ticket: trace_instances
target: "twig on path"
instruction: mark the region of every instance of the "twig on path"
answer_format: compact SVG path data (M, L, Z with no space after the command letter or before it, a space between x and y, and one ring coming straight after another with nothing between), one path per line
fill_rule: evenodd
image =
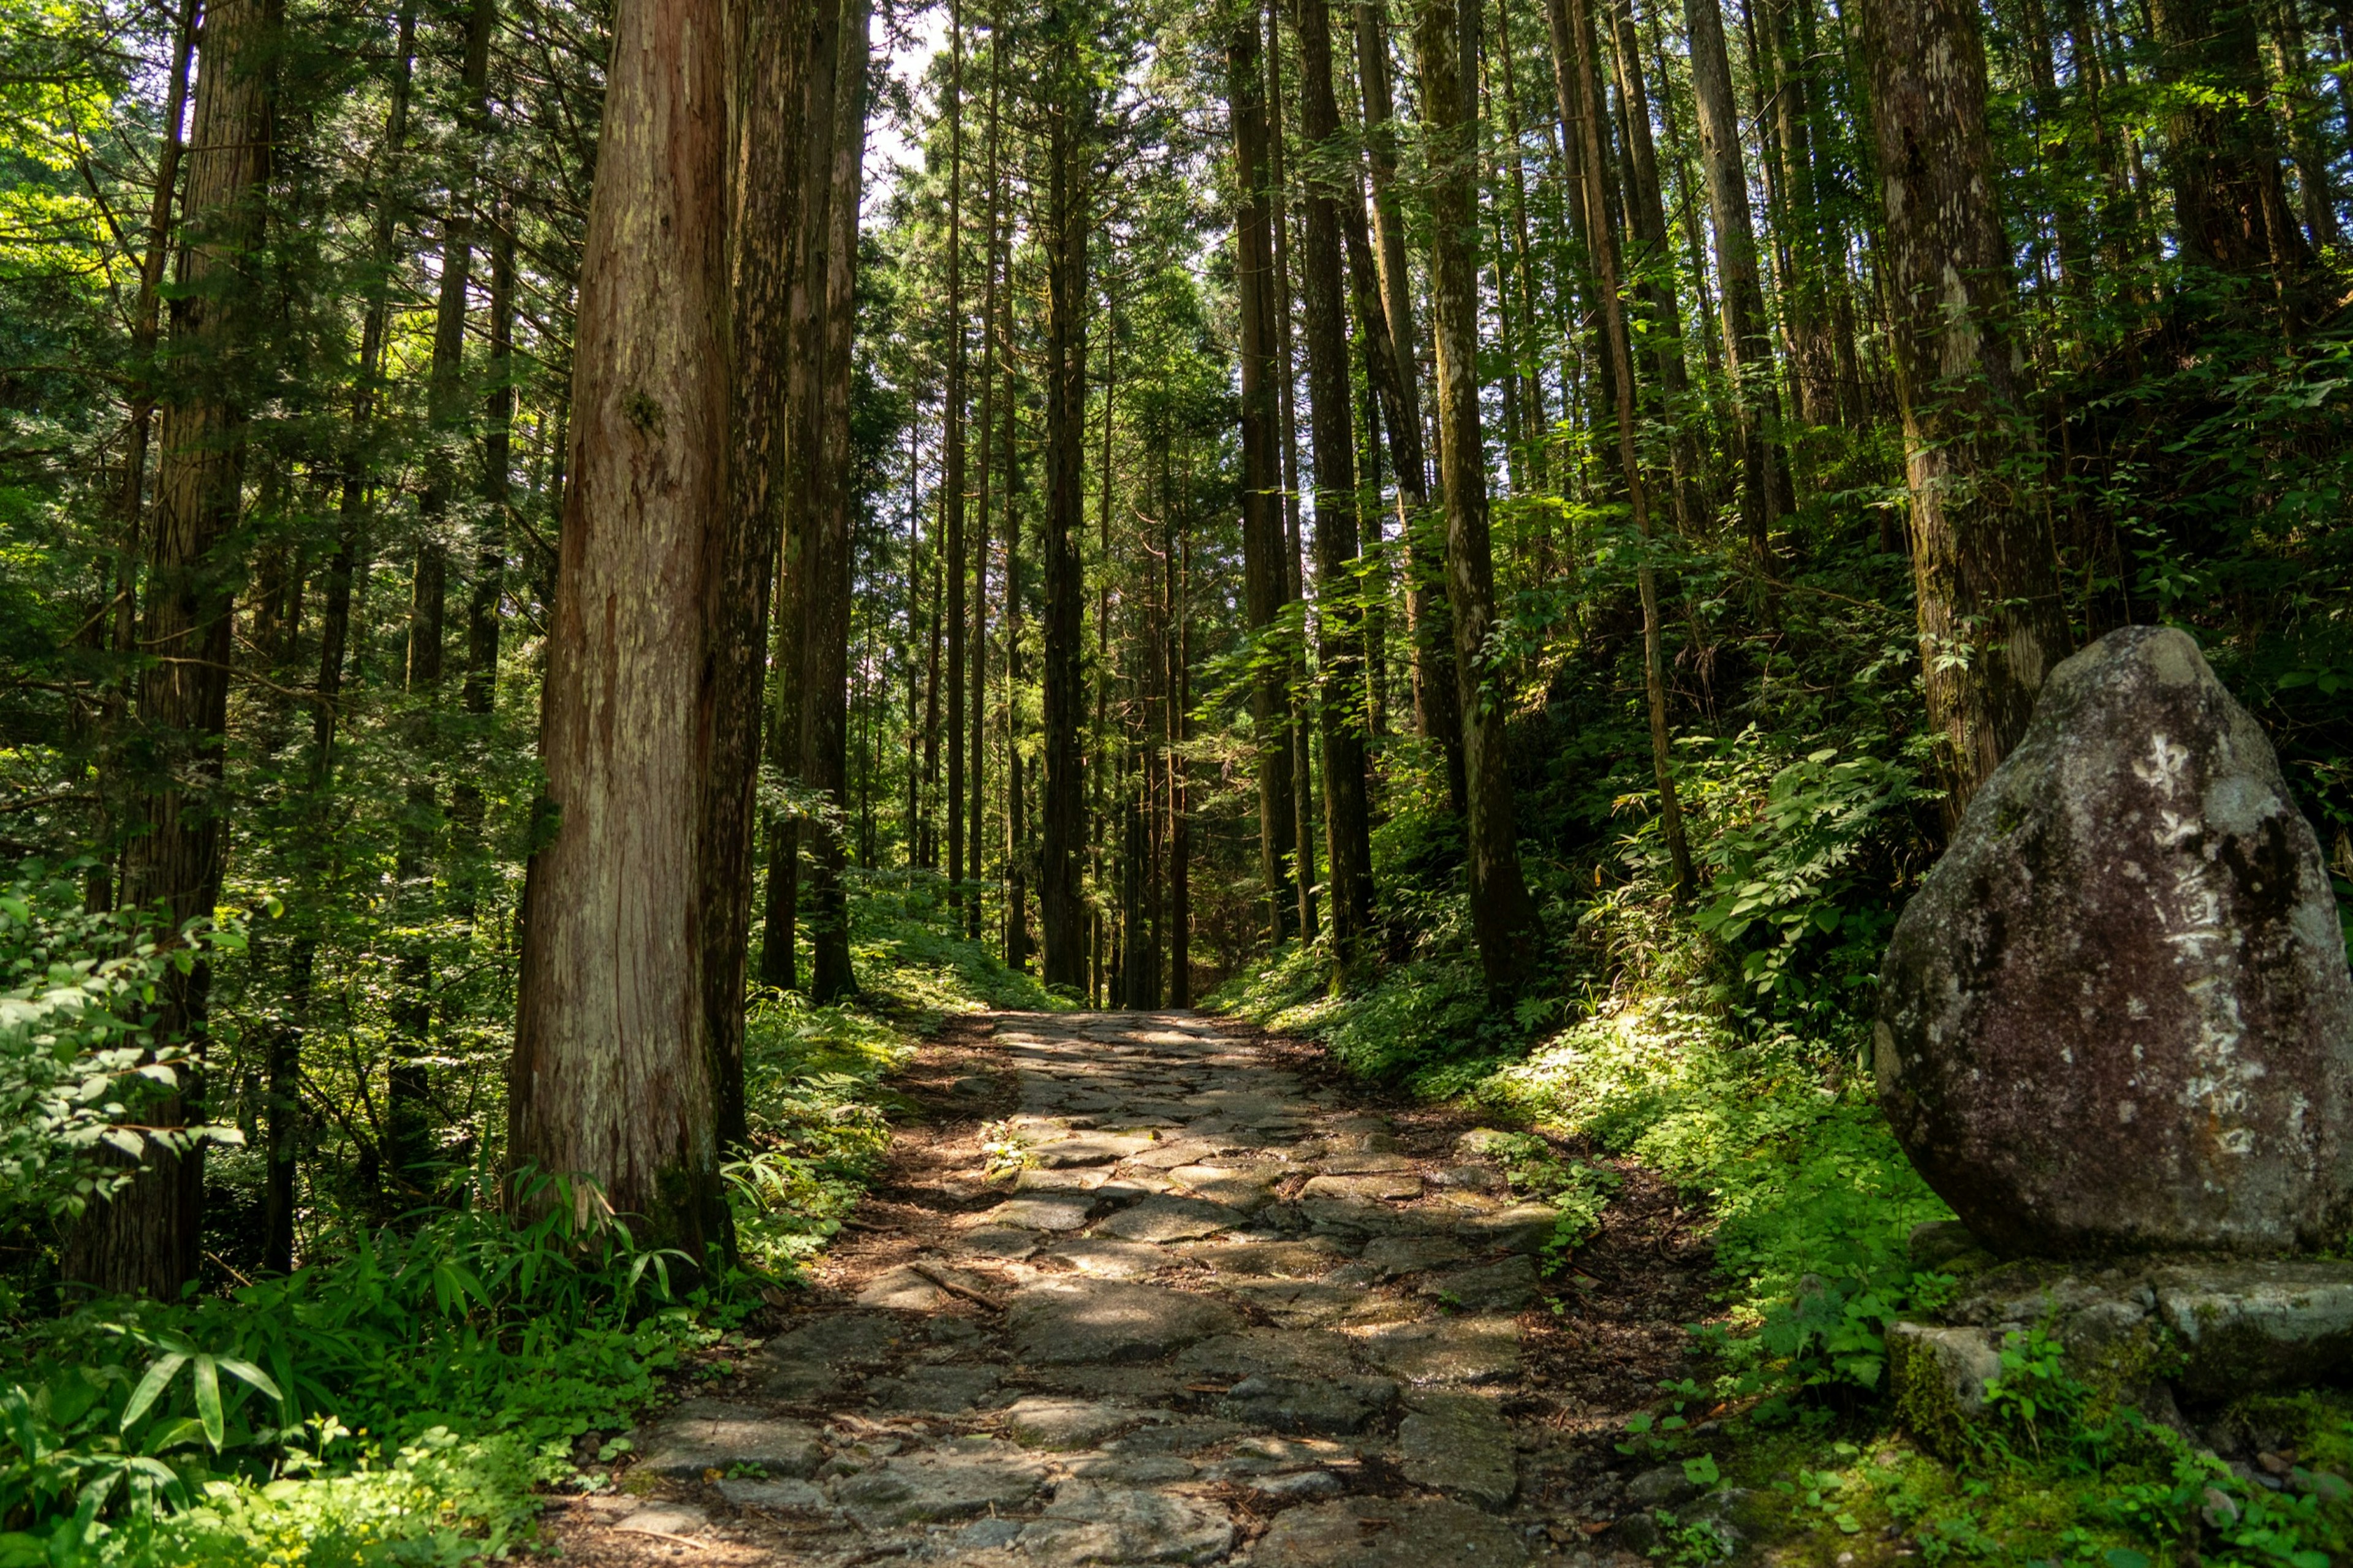
M893 1233L897 1227L861 1220L852 1216L844 1215L838 1222L845 1227L871 1233L885 1234Z
M960 1283L932 1267L921 1262L908 1265L912 1271L951 1294L972 1301L992 1311L1003 1311L1006 1304L987 1294Z

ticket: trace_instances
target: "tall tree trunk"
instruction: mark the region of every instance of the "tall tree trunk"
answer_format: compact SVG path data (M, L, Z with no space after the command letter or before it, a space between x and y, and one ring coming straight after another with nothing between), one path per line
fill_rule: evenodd
M1019 520L1016 506L1018 485L1016 448L1016 402L1008 397L1004 424L1005 503L1002 530L1005 541L1004 609L1005 679L1002 709L1006 780L1005 839L1000 863L1005 881L1003 952L1008 967L1026 973L1032 951L1027 916L1029 891L1027 851L1029 834L1018 699L1021 672L1020 647L1023 610Z
M804 714L807 710L809 551L823 505L821 434L824 429L828 289L827 263L843 46L844 0L813 0L806 35L807 58L797 110L799 136L793 160L799 187L787 255L784 458L767 718L770 761L785 782L805 787L809 783ZM773 815L765 826L768 855L761 977L764 984L787 989L799 985L797 955L804 822L798 807Z
M1770 537L1787 486L1785 459L1772 435L1778 426L1778 412L1748 187L1719 0L1685 0L1684 6L1704 177L1715 244L1725 353L1734 406L1735 444L1741 474L1740 511L1742 530L1761 569L1770 570Z
M991 10L991 63L987 138L988 206L986 242L987 266L982 328L985 354L982 412L982 460L977 496L977 534L973 546L974 626L970 646L969 760L971 777L968 875L976 887L966 917L967 937L976 942L982 932L982 900L976 889L982 879L984 828L986 622L989 484L988 441L991 393L1011 399L1008 319L1002 387L995 370L998 357L997 338L990 334L999 306L1001 265L1006 294L1010 295L1010 253L999 257L1000 222L1003 207L1000 97L1005 75L1006 33L999 12Z
M1617 432L1620 460L1634 524L1640 536L1650 537L1647 489L1637 451L1632 360L1622 300L1617 243L1600 176L1603 159L1598 98L1578 129L1584 138L1588 234L1602 303L1603 331L1615 376ZM1647 703L1654 773L1661 797L1661 825L1672 866L1676 899L1687 899L1694 889L1694 877L1671 767L1671 745L1666 720L1663 662L1654 569L1646 562L1638 568L1638 586L1642 608ZM1598 81L1597 49L1588 0L1566 0L1580 70L1588 81Z
M733 66L729 86L728 281L733 377L725 509L709 532L706 571L714 591L704 600L699 722L708 730L711 764L703 787L702 834L703 1013L721 1148L736 1151L748 1136L744 1069L744 997L772 588L781 536L789 426L785 369L792 353L793 244L801 205L800 163L811 8L807 0L744 0L731 9Z
M810 491L803 554L801 740L803 773L809 787L832 800L837 822L819 828L810 842L811 998L823 1004L841 1000L856 993L843 879L849 806L848 769L849 650L851 608L850 395L855 311L854 294L869 58L870 0L842 0L826 225L823 229L823 333L818 400L813 411L816 468Z
M116 556L110 645L120 667L100 705L100 837L110 863L120 853L122 805L121 742L136 666L137 584L150 440L155 409L154 361L159 341L161 285L172 239L172 222L184 147L182 142L201 0L183 0L174 32L173 60L137 290L132 308L130 380L121 480L115 498ZM88 902L92 910L111 907L113 891L107 868L90 872Z
M1414 346L1419 341L1397 183L1397 132L1386 21L1376 0L1358 0L1356 32L1362 110L1372 189L1376 257L1395 382L1395 402L1386 407L1391 458L1398 491L1399 529L1407 547L1407 612L1412 651L1411 679L1417 732L1440 746L1451 808L1458 817L1465 812L1460 703L1445 582L1442 527L1429 512L1428 462L1422 437L1422 413Z
M170 926L212 914L224 878L227 797L222 788L237 533L250 403L265 373L264 307L247 275L248 259L262 244L274 130L272 80L280 13L273 0L216 0L201 32L185 206L182 278L190 291L174 303L171 357L186 371L166 402L140 647L153 662L141 677L137 719L156 753L132 784L134 834L125 854L121 902L128 907L159 906ZM175 1154L152 1145L141 1171L111 1202L89 1209L68 1238L59 1267L65 1279L101 1291L146 1294L171 1301L196 1271L202 1194L202 1146ZM156 1038L186 1040L201 1060L209 971L200 963L188 973L169 973L157 1002ZM146 1112L154 1127L201 1121L202 1080L190 1079Z
M1580 66L1581 56L1572 34L1567 0L1546 0L1546 19L1554 66L1556 103L1564 130L1563 174L1570 188L1566 204L1577 248L1584 253L1584 267L1573 270L1577 288L1578 340L1597 331L1600 307L1592 273L1596 226L1585 195L1593 183L1588 177L1585 143L1577 129L1595 110L1588 107L1597 89L1596 79ZM1603 410L1616 407L1616 375L1613 363L1605 348L1593 356L1599 384L1598 396L1588 400L1594 442L1604 475L1612 474L1617 458L1614 440L1604 438Z
M1367 700L1363 603L1356 574L1359 561L1355 425L1343 285L1345 268L1339 206L1344 198L1362 212L1361 192L1352 178L1337 188L1319 169L1326 158L1353 170L1354 153L1339 142L1339 116L1333 87L1328 11L1324 0L1297 0L1296 19L1300 47L1302 128L1318 174L1308 178L1304 196L1306 342L1315 483L1315 549L1318 574L1316 707L1322 742L1331 917L1336 955L1344 966L1353 960L1371 923L1372 890L1366 784Z
M1448 0L1417 0L1415 28L1423 114L1430 122L1430 272L1437 353L1440 478L1446 510L1447 584L1454 630L1468 805L1465 819L1473 929L1488 985L1500 994L1514 992L1532 978L1540 961L1541 926L1518 857L1501 693L1489 690L1486 644L1495 616L1482 437L1478 401L1477 146L1463 89L1465 58L1458 18Z
M1187 500L1185 525L1164 535L1167 571L1170 574L1174 627L1167 707L1168 805L1167 900L1169 982L1167 1002L1172 1009L1192 1007L1190 934L1190 767L1187 751L1190 705L1191 478L1188 461L1186 489ZM1177 509L1171 506L1168 513L1173 520Z
M1690 396L1681 313L1674 289L1672 262L1631 0L1617 0L1613 7L1618 83L1627 132L1626 145L1632 178L1624 195L1636 246L1626 268L1654 329L1646 336L1658 389L1658 416L1669 429L1674 510L1678 526L1687 538L1699 538L1708 515Z
M1089 253L1095 109L1093 79L1080 67L1081 42L1074 35L1056 44L1060 82L1050 116L1047 443L1048 483L1044 518L1043 818L1039 874L1044 978L1049 984L1082 989L1086 979L1085 923L1078 875L1084 835L1084 776L1079 735L1085 697L1082 663L1082 581L1078 542L1084 512L1083 479L1090 295ZM1080 18L1072 15L1060 24L1074 29Z
M1296 409L1286 164L1287 127L1282 110L1279 0L1268 0L1267 83L1270 221L1272 237L1271 306L1278 419L1278 448L1282 479L1282 585L1279 604L1303 603L1304 598ZM1292 837L1298 929L1303 940L1313 941L1318 930L1314 816L1314 773L1306 705L1308 679L1303 628L1299 642L1286 642L1288 661L1285 684L1293 813Z
M1278 498L1282 481L1275 447L1278 426L1273 360L1271 232L1269 206L1268 132L1260 15L1255 4L1242 7L1228 37L1229 100L1236 153L1238 284L1240 312L1240 407L1245 616L1252 638L1252 723L1257 750L1261 876L1269 902L1270 940L1280 942L1293 929L1294 905L1289 879L1294 826L1283 667L1271 636L1283 597L1282 536Z
M2037 485L2020 477L2036 445L2012 382L2010 251L1994 197L1998 180L1985 125L1985 65L1974 11L1960 0L1869 0L1862 14L1887 224L1881 250L1898 393L1903 410L1922 658L1930 726L1936 732L1948 826L2023 731L2046 673L2066 652L2069 637L2053 554Z
M704 600L710 593L707 531L727 506L730 367L726 179L728 91L722 8L711 0L623 0L618 7L576 317L571 447L540 748L558 826L531 863L510 1110L509 1157L519 1165L593 1179L640 1243L679 1247L697 1262L725 1237L713 1080L704 1026L700 834L709 740L698 724ZM585 1192L575 1200L581 1221L595 1212Z
M946 300L948 354L944 381L943 464L945 595L946 773L949 899L951 908L962 908L965 873L965 517L966 462L965 426L966 354L962 264L963 85L964 43L961 0L950 0L951 67L946 104L950 142Z

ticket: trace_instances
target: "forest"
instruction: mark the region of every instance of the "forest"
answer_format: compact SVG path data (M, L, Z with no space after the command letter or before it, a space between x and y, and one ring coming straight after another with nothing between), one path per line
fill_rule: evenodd
M449 1562L550 1549L547 1499L628 1487L634 1418L741 1365L814 1300L906 1132L947 1116L907 1078L977 1018L1193 1013L1303 1043L1350 1092L1493 1123L1510 1192L1557 1208L1536 1315L1602 1278L1613 1214L1671 1213L1703 1282L1636 1309L1684 1358L1578 1416L1593 1453L1747 1488L1767 1522L1554 1532L1556 1544L1699 1564L1781 1541L1803 1561L2326 1564L2353 1547L2353 1399L2299 1386L2231 1415L2293 1488L2126 1410L2021 1340L1965 1453L1920 1445L1889 1393L1888 1331L1957 1289L1907 1238L1952 1213L1909 1164L1875 1098L1872 1023L1890 932L2067 656L2126 626L2179 627L2268 736L2353 932L2353 16L2342 0L0 0L0 1564Z

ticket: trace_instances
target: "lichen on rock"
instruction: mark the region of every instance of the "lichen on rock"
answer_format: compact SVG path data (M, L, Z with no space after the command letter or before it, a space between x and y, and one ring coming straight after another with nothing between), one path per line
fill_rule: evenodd
M2289 796L2269 742L2180 631L2134 626L2112 634L2052 671L2027 734L1972 801L1950 847L1902 915L1884 963L1874 1059L1883 1106L1917 1168L1978 1237L2004 1255L2061 1256L2174 1249L2279 1250L2340 1240L2353 1203L2353 991L2334 896L2316 837Z

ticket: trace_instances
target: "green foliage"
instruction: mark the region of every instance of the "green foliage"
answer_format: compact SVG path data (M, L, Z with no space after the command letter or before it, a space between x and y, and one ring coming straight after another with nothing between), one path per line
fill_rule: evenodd
M140 911L88 913L79 885L37 861L26 861L0 889L0 1235L35 1221L69 1221L126 1185L151 1148L180 1152L200 1142L236 1142L236 1127L147 1128L141 1110L181 1088L191 1063L183 1042L155 1037L157 988L173 973L185 976L209 953L241 951L243 935L236 925L195 921L174 936Z
M1724 824L1701 851L1710 875L1710 896L1692 917L1697 928L1733 948L1740 956L1742 983L1759 999L1779 994L1801 1002L1817 987L1852 994L1872 984L1896 908L1868 874L1887 819L1919 796L1918 773L1910 764L1863 752L1841 760L1840 747L1825 745L1779 768L1752 806L1746 781L1757 770L1763 742L1753 727L1724 746L1726 770L1707 773L1710 786L1694 791L1700 808ZM1866 748L1884 742L1866 736L1857 743Z

